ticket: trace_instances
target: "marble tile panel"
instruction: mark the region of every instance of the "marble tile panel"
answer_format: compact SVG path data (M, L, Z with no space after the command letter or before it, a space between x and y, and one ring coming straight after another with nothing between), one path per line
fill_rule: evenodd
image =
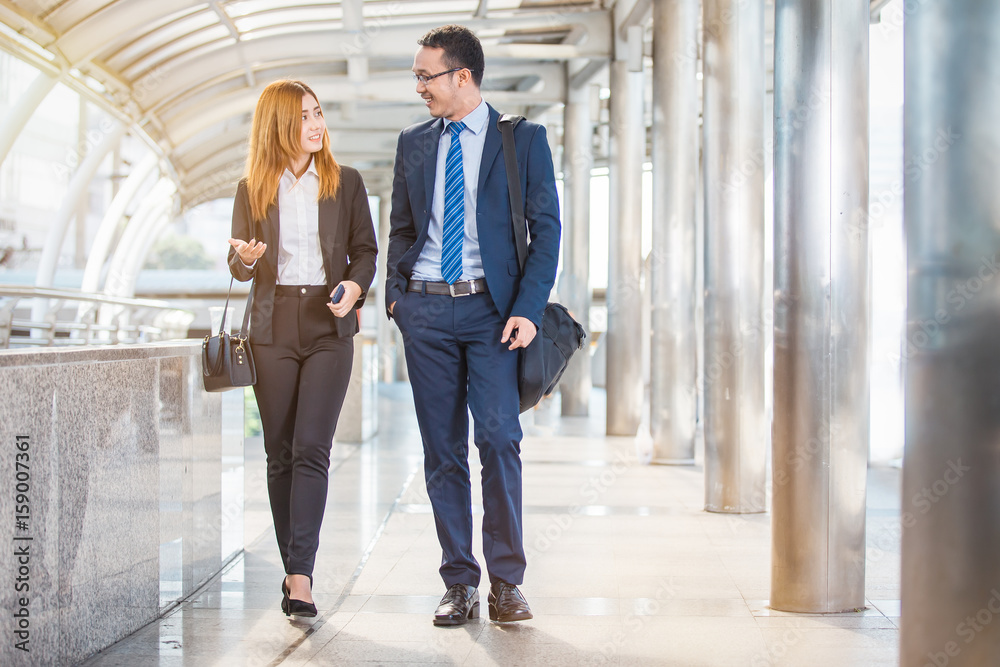
M160 609L161 501L161 442L183 442L186 433L196 432L216 443L220 432L218 409L196 382L199 347L191 342L111 348L8 351L0 355L0 439L14 443L16 434L28 435L31 442L30 519L21 534L31 539L31 654L9 655L6 641L0 649L0 665L73 664L131 633L156 617ZM218 478L211 510L203 508L216 534L219 526ZM12 549L0 549L0 576L13 571ZM15 449L7 446L0 451L0 465L13 471ZM0 501L4 516L14 516L13 496L5 494ZM1 608L14 609L10 590L0 591ZM220 550L216 539L213 565L218 571ZM10 524L8 536L13 541L17 527ZM216 478L221 462L215 461Z
M158 609L158 445L156 361L126 360L117 362L65 366L56 397L55 430L59 444L60 466L60 586L65 592L60 602L61 654L67 662L80 660L134 631L156 616Z
M61 375L55 367L0 366L0 475L5 481L0 486L0 540L0 608L5 612L1 626L4 638L0 645L0 664L14 666L57 663L60 657L59 498L60 461L58 440L55 432L56 394Z

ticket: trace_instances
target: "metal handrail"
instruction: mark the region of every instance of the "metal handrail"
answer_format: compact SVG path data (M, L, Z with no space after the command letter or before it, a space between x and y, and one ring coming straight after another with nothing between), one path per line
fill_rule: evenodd
M71 289L0 284L0 349L15 346L54 346L131 344L186 337L188 327L195 317L191 311L175 308L165 301L114 296ZM23 299L40 299L46 302L44 321L14 316L18 305ZM74 303L78 305L73 319L59 319L60 311Z

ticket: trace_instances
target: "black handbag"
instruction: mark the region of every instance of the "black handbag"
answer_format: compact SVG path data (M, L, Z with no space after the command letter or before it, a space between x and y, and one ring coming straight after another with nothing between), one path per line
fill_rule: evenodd
M554 391L573 354L583 348L586 337L586 331L561 304L550 302L545 307L540 328L532 342L527 347L519 349L518 384L521 413L531 409L545 396ZM513 132L515 127L524 117L504 113L497 122L502 135L503 151L508 183L508 191L519 266L523 276L527 255L527 230Z
M248 328L253 296L253 282L247 300L241 332L237 335L231 336L226 329L226 316L233 283L232 279L218 334L206 336L203 342L202 353L203 378L205 390L209 392L219 392L255 384L256 380L255 366L248 340Z

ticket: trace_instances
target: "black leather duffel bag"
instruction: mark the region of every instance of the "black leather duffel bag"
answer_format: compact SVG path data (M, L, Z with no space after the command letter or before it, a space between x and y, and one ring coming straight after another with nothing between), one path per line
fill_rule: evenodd
M519 351L518 378L520 411L525 412L533 407L545 396L553 392L563 374L570 359L575 352L583 348L586 338L586 331L561 304L549 302L544 310L540 329L530 344ZM504 113L498 121L498 126L501 131L512 219L519 263L523 274L527 253L527 233L523 202L517 165L513 132L516 125L523 117Z

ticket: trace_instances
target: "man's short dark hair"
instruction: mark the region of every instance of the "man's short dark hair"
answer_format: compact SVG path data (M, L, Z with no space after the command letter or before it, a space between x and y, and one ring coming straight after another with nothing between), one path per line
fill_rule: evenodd
M452 24L430 30L418 40L418 45L433 48L442 48L444 52L443 61L449 69L456 68L466 68L471 71L473 80L477 87L481 86L485 65L482 45L474 33L466 27Z

